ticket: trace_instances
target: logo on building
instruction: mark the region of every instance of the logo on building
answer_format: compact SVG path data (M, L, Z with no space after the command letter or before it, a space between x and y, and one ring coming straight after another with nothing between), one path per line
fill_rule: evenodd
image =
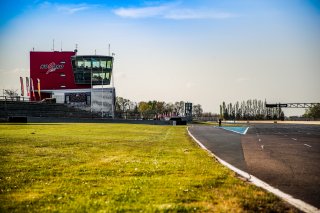
M55 71L59 69L63 69L64 68L64 64L56 64L53 62L49 63L51 64L44 64L40 65L40 69L47 69L46 75L47 74L48 74Z

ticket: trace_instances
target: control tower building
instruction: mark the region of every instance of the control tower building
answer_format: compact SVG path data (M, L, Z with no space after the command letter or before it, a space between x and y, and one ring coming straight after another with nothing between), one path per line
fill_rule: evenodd
M48 52L40 51L30 51L30 80L35 92L31 96L31 101L40 101L46 98L55 98L57 103L63 103L86 110L96 112L101 112L104 117L114 117L115 101L115 89L113 85L111 85L112 79L112 71L114 58L112 56L98 55L77 55L77 50L73 51L52 51Z

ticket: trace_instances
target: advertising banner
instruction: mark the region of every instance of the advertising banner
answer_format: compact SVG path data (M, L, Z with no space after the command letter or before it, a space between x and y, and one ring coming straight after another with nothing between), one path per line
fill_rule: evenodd
M38 90L39 100L41 100L41 96L40 85L40 80L41 79L37 78L37 82Z
M24 78L20 77L21 91L21 96L24 96L24 88L23 79Z
M30 76L30 80L31 92L32 92L31 97L32 95L34 99L35 97L34 87L33 80Z
M28 98L30 95L30 89L29 82L30 82L28 77L26 77L26 90Z

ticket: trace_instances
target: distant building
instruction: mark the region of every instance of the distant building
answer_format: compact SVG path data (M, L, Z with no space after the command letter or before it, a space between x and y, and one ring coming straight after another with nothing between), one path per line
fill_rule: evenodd
M107 116L113 116L115 101L115 88L110 85L112 75L113 57L100 55L77 55L77 50L73 51L50 51L52 52L34 51L30 51L30 78L32 79L35 91L35 96L31 96L32 101L48 98L55 98L57 103L64 103L88 110L92 110L96 112L101 112ZM38 79L40 83L40 97L38 93Z

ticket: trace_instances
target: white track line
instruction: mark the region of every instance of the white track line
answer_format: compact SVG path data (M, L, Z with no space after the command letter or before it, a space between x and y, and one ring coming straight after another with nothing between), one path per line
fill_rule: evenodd
M285 193L278 189L273 187L261 180L252 175L237 168L226 162L215 155L209 150L199 141L190 133L189 128L188 126L187 128L188 134L192 137L195 142L203 149L207 151L210 155L217 159L221 164L227 167L236 173L247 179L247 180L255 185L264 189L272 193L286 201L300 210L309 213L316 213L314 212L320 213L320 209L317 208L301 200L295 198L290 195Z
M311 145L305 144L304 145L308 147L313 147Z
M243 134L245 135L247 132L249 128L250 127L247 127Z
M296 141L298 139L294 138L291 138L291 139Z
M235 130L228 129L223 127L221 127L222 129L236 133L244 135L246 134L249 128L248 126L245 131L243 133L235 131Z

